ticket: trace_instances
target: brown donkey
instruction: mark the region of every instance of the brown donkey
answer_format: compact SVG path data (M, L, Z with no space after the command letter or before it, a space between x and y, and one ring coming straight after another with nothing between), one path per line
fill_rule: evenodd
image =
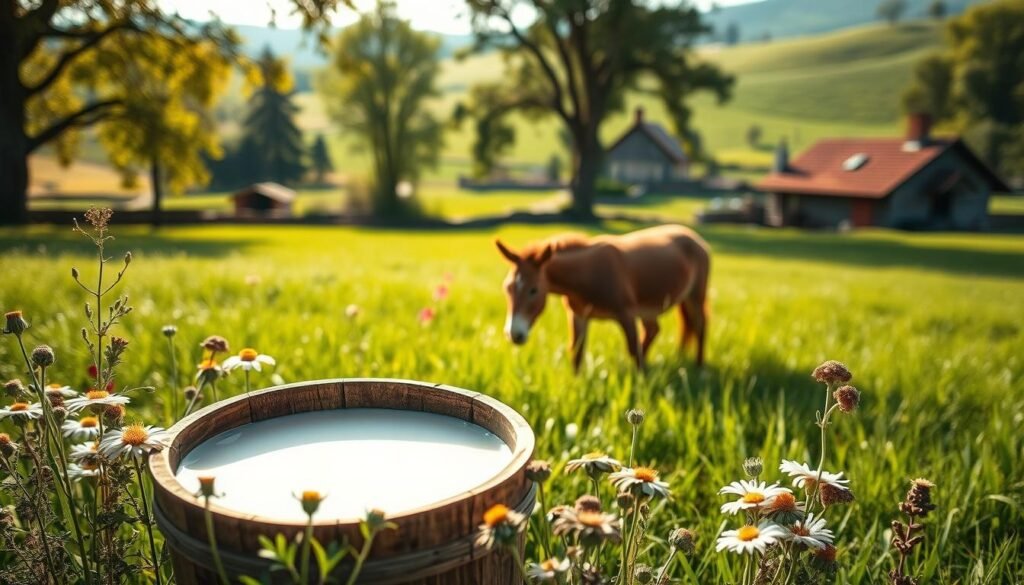
M535 320L543 310L548 293L562 295L569 316L570 338L574 368L579 369L590 319L613 319L622 327L630 353L638 367L643 367L646 353L659 331L657 316L676 305L681 317L681 350L693 339L696 343L696 364L703 364L707 315L705 306L710 265L709 247L700 236L688 228L676 225L665 225L616 236L596 236L562 235L528 246L517 254L498 240L495 245L512 265L504 283L509 305L505 333L514 344L524 344ZM642 323L642 339L638 336L637 319Z

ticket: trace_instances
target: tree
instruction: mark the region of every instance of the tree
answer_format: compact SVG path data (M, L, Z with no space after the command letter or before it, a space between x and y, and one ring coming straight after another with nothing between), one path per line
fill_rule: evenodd
M0 211L0 223L23 223L27 220L28 156L46 144L53 144L63 162L70 162L75 153L77 132L83 128L107 122L122 114L131 96L125 83L102 83L103 76L88 67L89 60L103 49L117 46L129 38L159 36L179 43L179 48L203 41L213 42L223 55L233 55L237 44L235 36L219 24L197 25L163 11L156 0L125 0L117 2L102 0L0 0ZM294 0L294 6L301 15L305 26L322 32L329 15L337 8L340 0Z
M348 131L368 145L372 156L372 188L375 213L394 216L410 211L408 200L398 195L400 183L415 183L424 167L436 164L442 141L442 126L427 109L429 100L438 96L436 81L439 70L439 42L434 36L413 30L409 24L396 16L394 3L381 1L372 12L364 13L358 22L342 30L335 43L334 72L323 84L330 114Z
M726 45L732 46L738 43L740 39L740 32L739 25L734 22L730 22L727 26L725 32L725 37L724 41Z
M964 133L966 138L987 162L1003 172L1014 172L1013 155L1022 148L1017 142L1024 138L1024 0L1002 0L972 7L959 17L950 20L946 26L947 50L942 54L926 58L916 66L912 82L904 94L904 107L907 111L928 113Z
M325 183L325 177L327 173L333 170L333 167L327 145L322 134L318 134L311 149L310 155L312 166L316 174L316 183L322 185Z
M933 0L930 4L928 10L929 16L937 20L943 20L947 13L947 4L942 0Z
M506 70L503 81L475 86L471 91L468 110L478 123L474 159L492 162L515 140L508 116L515 111L534 118L555 114L572 136L572 214L582 219L592 217L596 180L602 168L603 148L600 136L601 125L610 114L622 109L627 91L640 89L655 93L662 99L679 135L687 135L690 113L685 100L693 91L710 90L722 101L729 98L734 79L711 64L695 60L692 48L697 37L709 32L696 8L634 2L630 0L586 0L549 2L540 0L469 0L477 52L495 48L505 56ZM532 22L523 27L519 14L532 14Z
M760 145L763 133L762 128L756 124L751 124L748 128L746 134L746 141L749 147L754 149L758 148Z
M242 148L250 158L246 159L254 171L252 178L258 181L272 181L284 184L294 183L302 179L306 169L303 161L305 150L301 132L293 119L300 109L292 101L293 80L284 61L276 58L268 46L263 52L258 63L259 76L249 103L249 111L243 123Z
M561 179L562 169L562 159L555 153L549 160L546 170L547 179L551 183L559 183Z
M876 10L878 17L884 20L891 25L895 25L904 15L907 9L907 4L906 0L882 0L879 4Z

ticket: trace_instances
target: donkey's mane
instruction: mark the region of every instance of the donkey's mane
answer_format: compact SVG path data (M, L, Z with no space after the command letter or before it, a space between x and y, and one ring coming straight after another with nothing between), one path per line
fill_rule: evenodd
M537 261L544 252L549 246L554 254L564 251L574 250L585 247L589 245L589 238L583 234L573 233L557 235L539 242L528 245L522 250L521 255L523 258L531 261Z

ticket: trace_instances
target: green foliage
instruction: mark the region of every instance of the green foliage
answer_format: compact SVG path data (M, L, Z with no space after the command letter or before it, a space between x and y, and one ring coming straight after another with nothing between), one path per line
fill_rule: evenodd
M944 0L934 0L929 4L928 11L929 16L937 20L941 20L947 15L948 8Z
M880 0L876 11L879 18L884 20L891 25L895 25L906 13L908 6L906 0Z
M249 101L249 110L243 125L243 136L240 148L240 157L251 170L249 174L256 181L272 181L284 184L293 184L301 180L305 172L304 158L305 150L301 133L293 119L300 109L292 102L292 79L285 61L275 58L268 47L259 60L254 81L256 87Z
M363 14L358 22L344 29L334 43L334 66L323 90L329 113L346 131L368 146L372 160L372 175L375 211L383 215L401 214L410 210L411 204L399 195L400 183L416 184L424 168L436 165L442 142L442 127L427 107L430 100L438 96L436 81L439 69L439 41L431 35L415 31L396 15L393 3L381 1L374 11Z
M312 146L310 153L311 164L316 174L315 180L319 184L324 184L326 174L334 169L326 143L322 134L318 134Z

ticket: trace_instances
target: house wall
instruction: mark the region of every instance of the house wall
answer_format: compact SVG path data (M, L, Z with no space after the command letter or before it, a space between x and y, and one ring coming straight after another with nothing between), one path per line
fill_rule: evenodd
M649 137L639 131L633 131L607 155L606 171L609 178L631 184L655 185L668 182L682 177L677 176L674 166L661 149L651 141Z
M878 224L888 227L903 228L950 229L971 230L987 228L990 190L987 180L955 150L949 150L937 158L896 190L889 198L883 214L878 217ZM954 171L959 172L962 176L951 191L948 217L937 216L935 190L943 177Z

